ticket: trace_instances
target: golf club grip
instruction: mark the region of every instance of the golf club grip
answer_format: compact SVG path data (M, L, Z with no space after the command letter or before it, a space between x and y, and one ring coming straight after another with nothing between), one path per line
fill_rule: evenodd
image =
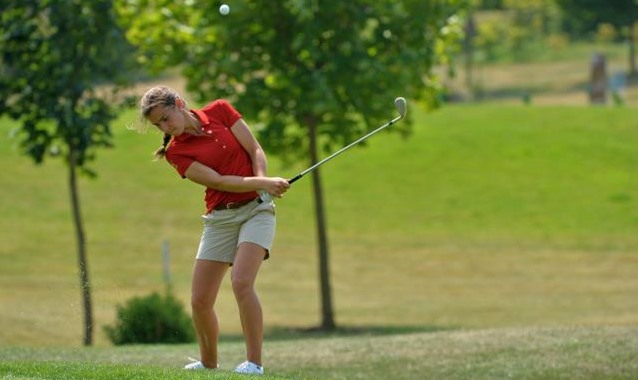
M299 174L292 178L293 179L288 180L288 183L291 184L299 179L303 176L303 174Z

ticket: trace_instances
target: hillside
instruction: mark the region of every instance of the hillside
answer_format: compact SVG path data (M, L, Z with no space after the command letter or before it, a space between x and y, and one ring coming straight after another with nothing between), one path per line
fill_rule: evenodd
M415 122L413 137L405 140L387 132L374 137L365 149L354 149L323 167L332 260L331 264L337 323L352 326L413 326L439 329L501 327L565 324L608 325L637 324L638 308L634 298L638 290L638 175L638 132L633 108L547 106L457 105L427 115L412 104L409 110ZM94 293L98 346L107 344L100 327L113 321L115 306L134 296L163 289L161 247L164 241L170 242L172 282L177 295L187 304L193 253L198 243L203 190L181 180L167 164L151 162L151 154L162 138L154 131L141 136L124 128L137 116L129 112L115 125L116 149L98 152L97 180L82 179L81 190L88 239L89 261ZM4 231L0 254L0 287L13 291L0 293L0 325L13 327L0 332L3 345L75 345L80 343L80 295L77 283L74 237L69 212L65 167L56 160L37 168L16 150L16 142L7 138L11 125L0 121L0 155L4 161L0 229ZM258 282L269 328L316 325L318 313L314 221L309 179L303 179L277 204L278 234L272 259L264 266ZM239 332L234 302L229 286L225 286L218 305L223 333ZM292 176L305 166L282 168L271 154L271 174Z

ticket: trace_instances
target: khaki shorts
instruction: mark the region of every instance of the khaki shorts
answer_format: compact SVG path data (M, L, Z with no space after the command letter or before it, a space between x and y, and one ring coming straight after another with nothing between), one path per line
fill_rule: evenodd
M274 202L259 203L255 200L239 208L228 210L217 210L202 216L203 224L203 231L196 258L200 259L217 261L232 264L235 258L237 247L244 242L252 242L262 247L267 251L264 260L268 259L270 250L273 243L276 223Z

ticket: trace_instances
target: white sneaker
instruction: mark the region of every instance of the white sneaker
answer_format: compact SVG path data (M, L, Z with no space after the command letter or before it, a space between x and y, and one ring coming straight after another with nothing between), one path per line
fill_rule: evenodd
M204 364L200 361L195 361L191 363L184 366L184 369L187 370L202 370L209 369L211 370L216 368L209 368L203 365Z
M264 375L264 368L254 363L249 361L246 361L238 365L234 371L234 372L244 374Z

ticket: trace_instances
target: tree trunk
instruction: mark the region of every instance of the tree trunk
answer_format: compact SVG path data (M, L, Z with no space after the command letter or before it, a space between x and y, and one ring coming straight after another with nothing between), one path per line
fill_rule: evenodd
M88 271L88 265L86 253L86 243L81 214L76 172L77 168L74 148L70 145L69 162L69 186L74 224L76 235L80 284L83 302L84 314L84 338L83 342L86 347L92 345L93 335L93 320L92 311L91 290Z
M629 48L629 77L633 79L637 77L638 71L636 65L636 49L635 45L636 45L635 39L632 32L630 32L629 39L628 38Z
M474 52L474 39L476 31L476 27L473 15L470 11L465 27L465 37L463 43L463 51L465 59L465 69L466 85L468 92L473 99L476 99L476 90L474 84L473 74Z
M334 330L336 326L333 313L329 266L329 253L325 217L322 186L319 168L312 172L317 231L317 235L319 246L319 270L322 314L322 320L320 328L323 330ZM307 123L309 130L309 136L311 165L317 164L318 158L316 124L316 120L311 120Z

